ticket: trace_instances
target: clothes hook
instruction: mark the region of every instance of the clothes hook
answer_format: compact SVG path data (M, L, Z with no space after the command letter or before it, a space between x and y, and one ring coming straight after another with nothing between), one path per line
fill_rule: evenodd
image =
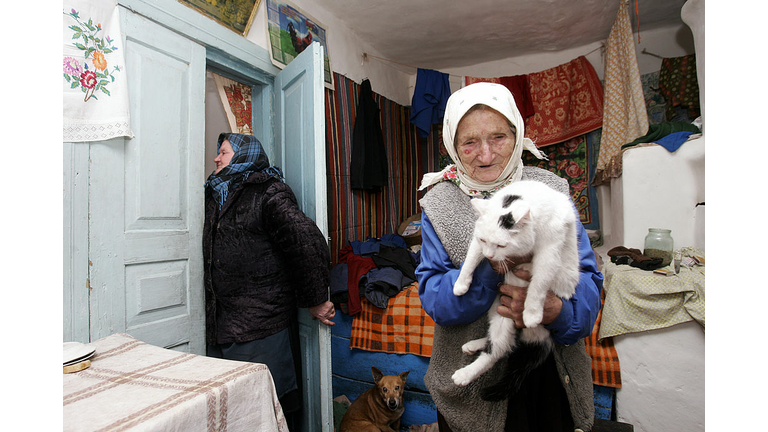
M648 51L646 50L648 49L644 48L643 49L641 52L641 53L653 56L659 58L663 60L665 58L661 56Z

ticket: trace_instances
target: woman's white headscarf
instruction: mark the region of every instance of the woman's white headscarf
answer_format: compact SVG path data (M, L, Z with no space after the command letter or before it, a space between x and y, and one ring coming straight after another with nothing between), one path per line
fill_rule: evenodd
M546 159L545 155L537 149L534 143L528 138L524 138L524 120L518 110L512 94L505 86L493 83L482 82L469 85L453 93L447 101L443 126L443 140L447 151L454 164L448 166L440 172L424 174L419 190L423 190L429 186L444 180L454 181L467 195L489 195L509 183L520 180L522 173L522 149L528 150L540 159ZM509 162L497 179L492 182L481 182L471 178L467 173L458 156L454 142L457 128L460 121L470 108L479 104L487 105L506 117L511 124L515 126L516 132L515 148Z

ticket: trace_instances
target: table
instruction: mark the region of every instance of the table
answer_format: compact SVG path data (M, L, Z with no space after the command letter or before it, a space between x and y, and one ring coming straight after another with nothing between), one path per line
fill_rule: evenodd
M285 418L277 396L271 375L266 365L217 359L165 349L147 344L126 334L115 334L91 343L97 348L90 367L82 371L63 375L63 431L212 431L216 430L239 431L288 432Z
M598 338L612 337L619 358L622 384L615 395L616 420L633 425L634 432L669 431L691 432L704 430L705 386L705 266L681 267L679 275L665 276L626 265L617 265L608 261L603 265L605 301ZM694 252L703 257L703 250Z
M599 332L599 339L621 335L665 328L693 320L705 328L705 266L681 267L680 273L672 276L664 276L627 265L618 265L606 260L602 270L604 278L605 303L602 312L602 319ZM693 249L700 256L704 256L703 250ZM663 269L672 269L669 265Z

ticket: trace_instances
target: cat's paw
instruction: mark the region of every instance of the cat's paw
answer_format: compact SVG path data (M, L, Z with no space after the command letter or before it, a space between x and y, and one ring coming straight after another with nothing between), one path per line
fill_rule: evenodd
M523 270L529 273L533 272L532 271L532 263L524 263L516 266L513 270Z
M464 354L470 355L474 354L478 351L482 350L486 347L487 343L486 337L479 339L473 340L466 343L462 346L462 350Z
M452 376L453 383L459 386L465 386L469 384L474 378L471 373L468 369L468 367L464 367L455 372Z
M466 294L469 288L469 283L462 281L464 280L458 279L454 285L453 290L454 295L459 296Z
M533 310L526 308L523 312L523 321L526 327L531 328L538 326L541 322L543 318L543 309L538 309Z

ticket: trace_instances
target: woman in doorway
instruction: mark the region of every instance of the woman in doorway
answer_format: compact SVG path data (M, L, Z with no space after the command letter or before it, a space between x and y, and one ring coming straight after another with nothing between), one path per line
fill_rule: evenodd
M302 212L290 187L284 183L281 168L271 165L259 141L251 135L221 133L218 139L218 154L214 160L217 166L205 184L205 223L203 231L204 275L206 298L206 336L209 356L233 360L265 363L272 374L278 396L291 432L299 431L301 423L300 361L296 317L297 307L307 308L312 316L327 325L334 325L335 309L329 300L330 254L325 238L315 223Z
M527 288L504 285L501 267L512 269L526 260L522 259L504 266L484 261L477 267L469 292L462 296L453 295L453 286L466 255L476 215L469 200L489 197L506 185L519 180L537 180L565 194L569 194L567 181L543 169L523 166L521 156L524 149L544 158L530 139L524 138L524 123L510 91L501 84L477 83L458 90L447 101L442 138L453 163L440 172L425 175L421 188L432 187L420 202L423 210L421 261L416 271L422 307L436 322L432 355L424 381L437 407L440 432L494 431L541 432L588 430L592 427L594 416L591 370L591 361L586 353L583 338L590 334L601 305L600 294L602 279L586 231L577 223L580 264L580 278L573 297L565 301L550 292L545 303L542 323L551 333L555 348L544 363L528 375L517 393L500 402L491 402L480 399L480 388L496 382L506 364L504 360L464 388L454 384L451 375L474 358L462 353L462 344L487 334L485 314L499 292L503 295L498 314L514 320L517 328L523 327L522 312ZM518 277L530 280L530 274L515 271Z

